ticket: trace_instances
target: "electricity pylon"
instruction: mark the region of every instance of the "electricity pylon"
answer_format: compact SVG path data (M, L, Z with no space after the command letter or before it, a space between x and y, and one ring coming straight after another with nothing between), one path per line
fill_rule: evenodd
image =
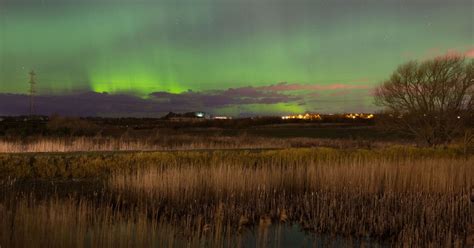
M29 74L29 79L30 77L29 83L30 87L29 92L29 110L30 116L36 115L35 114L36 110L35 107L35 103L34 99L36 92L36 74L33 69Z

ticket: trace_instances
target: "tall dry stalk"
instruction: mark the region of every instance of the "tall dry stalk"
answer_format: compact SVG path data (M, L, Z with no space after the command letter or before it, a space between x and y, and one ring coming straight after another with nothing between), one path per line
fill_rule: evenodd
M0 139L0 153L31 153L54 152L82 152L105 151L147 151L170 150L199 150L222 149L269 149L299 147L319 147L321 146L339 148L347 148L354 147L367 148L366 144L356 140L305 138L288 138L284 139L263 137L239 136L235 137L221 136L212 136L208 137L188 135L175 135L173 136L166 136L143 138L129 138L123 137L119 138L105 137L84 137L62 138L32 138L26 141L16 140L4 140ZM370 148L385 147L391 143L383 142L371 142Z
M158 153L26 155L0 156L0 175L42 176L46 178L94 175L105 179L105 188L93 193L71 194L65 199L46 197L39 201L35 195L25 196L8 183L0 184L0 216L6 216L0 220L0 244L7 246L26 246L31 243L54 247L83 245L94 247L129 246L199 246L226 247L240 242L244 234L254 231L259 235L257 242L267 243L273 238L269 230L275 225L296 224L309 233L335 235L346 238L365 239L402 247L453 247L466 245L468 225L473 222L470 191L474 184L473 157L464 158L454 151L404 148L391 148L380 150L297 149L266 151L162 152ZM68 170L77 170L76 174L63 171L66 163Z
M182 211L187 214L202 215L211 219L216 206L224 206L226 220L238 225L244 217L247 222L262 225L262 218L281 220L283 210L285 215L285 221L299 222L305 229L320 233L331 233L363 237L368 235L378 239L386 239L410 246L444 244L453 240L460 243L465 238L467 225L472 221L468 196L469 189L474 185L473 158L467 161L454 159L436 159L391 161L385 160L337 160L321 163L314 162L291 165L270 165L244 168L223 162L203 167L194 167L174 165L153 167L131 174L120 174L112 176L109 183L110 187L131 199L152 199L152 205L165 211ZM214 209L210 213L205 210Z

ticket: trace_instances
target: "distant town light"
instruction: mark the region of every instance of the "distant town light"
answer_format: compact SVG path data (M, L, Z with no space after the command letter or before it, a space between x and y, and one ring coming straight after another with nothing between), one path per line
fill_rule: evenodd
M352 119L358 119L356 118L363 119L373 119L375 117L374 114L358 113L350 113L345 115L345 118Z
M322 118L320 114L315 114L307 113L303 115L303 114L292 115L284 116L280 117L284 120L322 120Z
M307 113L305 114L299 114L282 116L281 119L284 120L321 120L324 118L319 114L315 114ZM364 113L349 113L341 116L341 117L349 119L372 119L376 116L374 114ZM331 116L335 114L327 114Z
M216 120L231 120L232 118L233 117L223 116L214 116L213 119Z

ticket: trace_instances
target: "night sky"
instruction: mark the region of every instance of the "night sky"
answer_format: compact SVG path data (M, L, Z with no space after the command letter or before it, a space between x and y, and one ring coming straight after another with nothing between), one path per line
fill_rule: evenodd
M297 112L373 112L371 93L374 86L384 79L400 64L412 59L425 59L448 53L461 53L474 58L474 0L211 0L0 0L0 115L25 113L28 109L24 94L28 91L28 73L32 68L38 73L38 111L44 114L55 112L82 115L111 115L154 116L170 111L206 111L211 113L232 115L281 114Z

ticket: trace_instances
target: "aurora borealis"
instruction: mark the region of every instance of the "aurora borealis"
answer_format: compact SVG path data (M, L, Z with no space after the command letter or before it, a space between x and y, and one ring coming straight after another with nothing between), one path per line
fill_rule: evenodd
M284 0L0 0L0 93L11 93L8 99L25 94L28 88L28 71L34 69L38 75L38 89L44 100L73 95L80 101L76 95L94 95L94 99L103 96L103 104L120 101L109 106L121 105L122 109L104 108L99 113L110 111L123 115L136 115L138 110L145 108L150 110L146 114L176 110L203 110L213 113L234 115L249 114L274 114L312 111L323 112L372 111L371 89L382 80L388 77L397 65L412 59L422 59L453 52L474 56L474 4L472 0ZM19 105L8 109L4 104L0 109L0 115L23 108ZM123 95L135 100L121 103Z

